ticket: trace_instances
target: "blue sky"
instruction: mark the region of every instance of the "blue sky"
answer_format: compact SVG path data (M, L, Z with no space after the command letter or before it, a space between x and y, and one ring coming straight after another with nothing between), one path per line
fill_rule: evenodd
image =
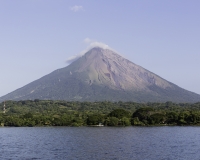
M105 44L112 48L131 61L155 73L165 79L183 88L200 94L200 76L199 72L200 66L200 9L200 0L195 0L191 1L185 0L128 0L124 1L108 0L101 0L97 1L91 0L80 1L74 0L69 1L63 0L20 0L16 1L10 0L2 0L0 3L0 55L1 59L0 68L0 97L35 80L59 68L67 66L66 62L68 58L80 53L93 44Z

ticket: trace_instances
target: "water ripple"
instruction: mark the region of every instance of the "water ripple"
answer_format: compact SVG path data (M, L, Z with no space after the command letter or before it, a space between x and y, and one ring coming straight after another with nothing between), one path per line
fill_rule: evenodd
M52 159L61 160L65 159L74 160L125 160L175 160L182 160L186 159L198 160L200 156L199 150L200 146L200 127L169 127L164 127L95 127L54 127L12 128L8 128L4 127L0 128L0 151L1 149L0 159L5 160L13 159L20 160L41 160L39 159L46 160Z

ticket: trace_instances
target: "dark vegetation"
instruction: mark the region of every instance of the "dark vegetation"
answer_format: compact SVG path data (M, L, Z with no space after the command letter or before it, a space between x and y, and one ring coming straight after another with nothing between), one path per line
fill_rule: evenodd
M63 101L41 100L27 100L25 101L6 101L6 111L7 112L3 113L3 107L4 103L0 103L0 109L2 110L0 113L0 121L2 126L66 126L85 126L89 125L93 126L97 125L102 124L106 126L128 126L132 125L143 126L166 125L200 125L200 103L179 103L179 104L170 102L162 103L146 103L124 102L110 102L106 101L102 102L71 102Z

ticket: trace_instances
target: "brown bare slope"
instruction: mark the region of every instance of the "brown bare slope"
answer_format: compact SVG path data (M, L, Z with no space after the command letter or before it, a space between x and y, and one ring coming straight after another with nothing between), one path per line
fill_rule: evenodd
M11 99L12 100L43 99L83 101L100 101L104 100L115 101L120 101L155 102L171 101L176 102L195 102L200 101L200 95L191 92L183 89L167 81L153 73L133 63L110 50L96 47L89 51L83 56L65 68L59 69L23 87L0 98L0 101Z

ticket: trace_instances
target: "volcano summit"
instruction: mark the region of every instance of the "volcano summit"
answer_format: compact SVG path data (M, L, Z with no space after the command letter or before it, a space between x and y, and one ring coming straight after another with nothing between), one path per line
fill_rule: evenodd
M106 49L95 47L87 52L87 53L66 67L55 71L27 85L0 98L0 101L9 100L24 100L31 99L29 100L40 99L60 100L75 101L101 101L105 100L114 101L124 101L147 102L163 102L167 101L180 102L195 102L200 101L200 95L194 93L181 88L174 84L165 80L157 75L137 65L122 57L113 51Z

